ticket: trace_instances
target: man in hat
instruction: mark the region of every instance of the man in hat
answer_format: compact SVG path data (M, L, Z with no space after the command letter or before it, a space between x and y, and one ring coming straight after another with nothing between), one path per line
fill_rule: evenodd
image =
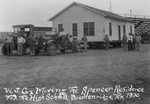
M129 50L128 49L127 46L127 37L124 33L123 39L122 37L122 42L124 50L125 51Z
M137 34L135 38L135 49L136 51L140 51L140 42L141 38L139 34Z
M131 51L132 49L132 47L133 37L131 33L129 33L128 40L128 51Z
M109 48L109 40L108 35L105 35L105 38L103 39L105 44L105 49L108 50Z
M86 34L82 37L81 41L82 39L84 46L84 50L87 51L87 40L88 42L86 35Z
M24 44L26 40L20 35L22 34L19 34L17 38L18 50L18 54L19 56L23 54L23 44Z
M12 51L14 43L13 38L10 34L7 35L9 36L5 38L4 42L6 45L7 51L7 55L12 55Z
M35 51L36 43L36 39L33 33L32 35L30 35L28 39L30 46L30 54L31 56L35 56Z
M60 32L59 31L59 36L63 36L67 34L66 33L63 28L62 28Z
M136 38L134 34L132 35L133 39L132 46L132 50L136 51L135 50L136 40Z

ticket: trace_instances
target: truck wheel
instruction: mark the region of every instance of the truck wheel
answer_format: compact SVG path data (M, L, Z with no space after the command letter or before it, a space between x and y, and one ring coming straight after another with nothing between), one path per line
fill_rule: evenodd
M39 49L35 49L35 55L39 55L40 51Z
M75 49L76 47L75 52L80 52L81 48L80 45L76 45L75 47Z
M5 44L4 44L1 49L1 52L4 54L2 55L7 55L7 49Z
M62 53L65 53L65 49L60 49L61 54Z
M118 45L119 48L123 46L122 45L120 42Z
M53 43L51 43L51 44L47 46L47 53L52 56L56 54L57 50L57 48L55 44Z

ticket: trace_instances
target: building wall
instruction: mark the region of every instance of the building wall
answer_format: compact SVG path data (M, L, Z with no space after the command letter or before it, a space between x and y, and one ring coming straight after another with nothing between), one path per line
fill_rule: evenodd
M135 30L134 29L134 24L132 23L127 22L119 20L114 19L106 18L105 23L105 32L109 37L110 40L118 40L119 38L118 26L120 26L121 40L124 34L124 30L123 27L125 24L125 33L128 37L128 35L131 31L130 28L131 25L132 27L132 31L133 35ZM110 32L109 27L109 22L111 22L112 26L112 36L109 35L109 30Z
M65 29L66 33L72 34L72 23L77 23L78 25L78 37L76 38L81 39L83 36L83 23L86 22L94 22L95 24L95 36L87 36L88 40L95 41L96 38L99 42L99 38L100 39L102 35L98 35L101 34L103 34L104 24L104 20L105 20L104 16L102 16L86 9L81 7L77 5L75 5L71 7L57 17L52 21L53 27L53 28L57 28L58 30L58 24L63 24L63 28Z
M130 30L130 26L132 26L132 34L135 34L134 24L132 23L127 22L126 24L127 28L127 31L126 29L127 33L126 35L128 36L131 31Z
M107 18L106 18L102 15L98 14L94 12L84 8L77 5L73 5L68 9L55 18L52 22L53 28L57 28L58 31L58 24L63 24L63 28L65 29L65 32L72 35L72 25L73 23L77 23L78 27L78 34L77 38L80 39L83 37L83 23L86 22L94 22L95 26L95 35L93 36L87 36L88 41L103 41L104 35L107 34L109 35L109 22L113 23L112 24L112 36L109 36L110 40L117 40L119 39L118 32L118 25L120 25L121 29L121 38L122 40L123 32L123 25L126 25L126 34L128 34L130 29L129 25L131 25L130 23L126 23L126 22L113 19Z

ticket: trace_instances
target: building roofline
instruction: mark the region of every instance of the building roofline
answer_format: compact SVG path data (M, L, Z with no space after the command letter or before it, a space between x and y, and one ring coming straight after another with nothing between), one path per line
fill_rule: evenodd
M48 21L52 21L53 19L59 15L72 6L75 5L75 4L85 8L89 10L97 13L101 15L106 16L105 14L98 12L92 9L87 7L87 6L77 2L74 2L72 3L60 11L52 17L49 19L48 20Z
M16 27L30 27L35 25L29 24L19 24L21 25L16 25L12 26L13 28Z
M69 8L74 5L77 5L87 9L91 11L101 15L107 18L111 18L124 21L128 22L132 22L133 24L133 21L127 19L122 16L119 15L108 11L103 10L96 8L86 5L76 2L74 2L72 3L63 9L59 12L49 19L47 20L50 21L51 21L59 15Z

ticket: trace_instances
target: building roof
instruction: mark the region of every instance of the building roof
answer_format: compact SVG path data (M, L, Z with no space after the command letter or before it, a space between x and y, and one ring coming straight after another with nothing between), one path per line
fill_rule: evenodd
M16 27L22 28L27 27L33 27L35 25L29 24L19 24L21 25L16 25L12 26L13 28Z
M62 13L69 8L74 5L77 5L87 9L98 14L102 15L107 18L111 18L124 21L133 22L117 14L107 11L96 8L82 4L77 2L74 2L72 3L62 10L48 20L48 21L52 21L54 19Z

